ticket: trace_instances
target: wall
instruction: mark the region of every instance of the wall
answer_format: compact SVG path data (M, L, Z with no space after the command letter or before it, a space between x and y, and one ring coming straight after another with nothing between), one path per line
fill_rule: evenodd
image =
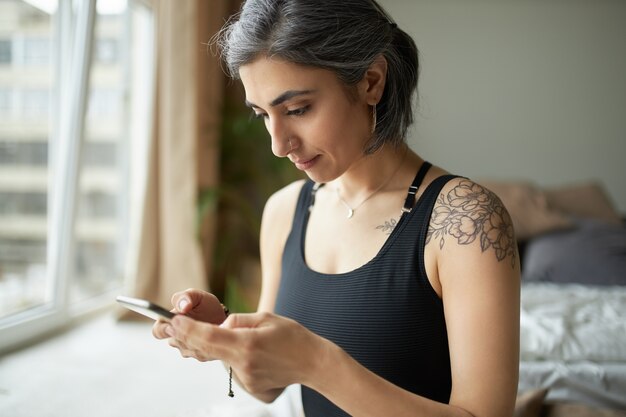
M592 180L602 182L620 211L626 214L626 25L626 1L545 0L379 0L402 27L413 36L420 50L422 68L419 91L420 108L409 142L422 156L447 169L473 178L522 179L544 186L556 186Z

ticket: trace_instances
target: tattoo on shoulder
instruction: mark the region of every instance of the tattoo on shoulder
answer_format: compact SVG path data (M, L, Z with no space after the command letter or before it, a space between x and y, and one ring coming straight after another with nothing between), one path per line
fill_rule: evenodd
M395 228L397 224L397 220L393 218L389 220L384 222L385 223L376 227L377 230L380 230L388 235L392 233Z
M446 237L450 236L457 239L459 244L466 245L479 240L482 252L493 249L499 262L509 257L512 267L515 267L517 252L517 248L511 218L499 198L492 192L469 180L461 180L458 185L446 194L440 194L434 207L425 243L438 240L440 249L444 246Z

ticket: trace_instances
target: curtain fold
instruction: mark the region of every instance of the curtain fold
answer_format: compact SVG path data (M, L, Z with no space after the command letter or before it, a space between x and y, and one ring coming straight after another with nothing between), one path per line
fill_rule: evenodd
M199 222L197 218L197 199L200 191L216 186L218 182L219 142L224 84L225 78L217 58L208 51L207 42L223 24L229 10L227 0L152 0L155 16L156 50L156 76L153 131L142 219L139 234L139 245L134 273L127 278L126 293L153 301L169 307L171 294L189 288L208 289L211 261L214 244L215 214L210 213ZM136 317L120 313L123 318Z

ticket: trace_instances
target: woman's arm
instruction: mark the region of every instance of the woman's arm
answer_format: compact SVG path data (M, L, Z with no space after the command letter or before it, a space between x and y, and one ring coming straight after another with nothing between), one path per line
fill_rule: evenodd
M172 295L172 304L183 319L176 320L176 324L157 321L153 327L153 335L159 339L169 339L169 344L178 349L183 357L193 357L201 361L220 359L233 363L232 353L237 351L236 346L241 346L243 341L252 339L239 332L243 338L226 337L216 338L215 334L228 335L228 332L223 332L215 325L224 322L225 316L222 306L214 295L203 291L189 289ZM281 276L281 259L286 240L291 229L296 203L303 181L297 181L280 190L268 199L263 214L260 243L262 272L262 289L260 297L258 311L269 313L273 311ZM252 394L262 401L271 402L281 394L286 385L280 385L261 390L250 390ZM233 365L233 377L238 381L237 368ZM232 343L230 347L216 346L224 342ZM187 301L181 304L182 299Z
M518 383L519 365L520 279L519 257L511 218L500 200L494 193L468 180L459 180L446 190L435 208L451 208L455 214L439 217L438 224L431 220L430 245L437 247L443 241L438 258L438 268L449 339L453 385L450 404L462 405L476 416L511 416L513 412ZM460 217L473 219L466 222L464 228L456 228Z
M269 198L265 206L261 223L260 244L260 252L262 276L262 285L257 312L273 312L280 282L282 256L286 240L290 232L297 199L304 181L297 181L280 190ZM284 391L283 387L253 394L256 398L267 403L272 402ZM240 383L235 372L234 378Z

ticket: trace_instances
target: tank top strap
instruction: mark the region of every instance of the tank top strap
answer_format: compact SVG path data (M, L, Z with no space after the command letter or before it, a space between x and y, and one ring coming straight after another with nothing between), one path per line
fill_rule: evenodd
M414 207L416 194L419 187L423 181L429 169L431 168L432 164L426 161L424 161L417 173L411 185L408 190L406 199L402 209L402 213L410 213Z
M325 183L313 183L309 180L310 181L307 181L312 183L308 188L310 191L308 210L310 212L315 204L315 200L316 194L319 189L325 185Z
M307 179L304 183L300 191L296 209L297 211L301 211L308 208L311 203L311 199L314 194L311 190L315 187L316 183L309 179Z
M310 210L312 205L312 199L314 199L314 193L312 190L316 184L309 179L307 179L300 190L299 196L297 201L296 206L295 214L292 220L292 231L297 231L301 230L302 223L304 219Z
M425 257L424 257L427 235L433 210L439 195L443 187L451 180L460 176L448 174L435 178L423 192L413 213L403 213L403 216L410 216L416 219L415 223L417 240L417 258L418 266L422 276L426 280L422 282L426 285L427 282L427 274L425 264ZM430 283L427 284L430 288Z

